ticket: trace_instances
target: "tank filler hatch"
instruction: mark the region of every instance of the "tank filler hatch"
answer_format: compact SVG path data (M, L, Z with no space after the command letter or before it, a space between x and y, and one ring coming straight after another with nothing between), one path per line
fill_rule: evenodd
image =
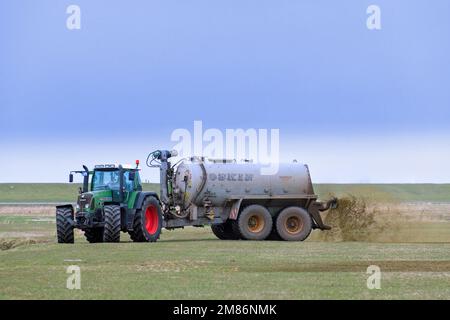
M214 163L236 163L236 160L234 159L214 159L208 158L208 161Z

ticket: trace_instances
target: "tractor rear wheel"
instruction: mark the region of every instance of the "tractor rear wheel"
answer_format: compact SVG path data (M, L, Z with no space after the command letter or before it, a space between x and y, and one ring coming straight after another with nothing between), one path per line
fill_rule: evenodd
M232 223L233 230L235 234L240 236L240 238L248 240L263 240L267 238L270 233L272 229L273 221L270 213L264 206L258 205L250 205L245 208L239 215L237 220Z
M74 233L73 228L69 221L72 217L72 211L68 208L57 208L56 213L57 236L58 243L74 243Z
M154 242L158 240L161 232L163 219L162 212L159 202L155 197L147 197L144 202L141 209L137 211L134 218L133 229L130 234L131 239L136 242Z
M283 240L290 241L303 241L308 237L312 230L312 220L309 214L305 209L298 207L288 207L281 211L277 218L276 223L276 229L279 235Z
M84 234L86 238L89 243L96 243L103 242L103 235L104 229L102 228L91 228L85 230Z
M120 206L116 205L105 205L104 208L104 220L105 222L103 234L103 242L120 242L121 221Z
M238 240L240 237L233 232L233 229L231 223L232 223L229 219L225 222L220 224L215 224L211 225L211 229L213 233L218 239L225 240Z

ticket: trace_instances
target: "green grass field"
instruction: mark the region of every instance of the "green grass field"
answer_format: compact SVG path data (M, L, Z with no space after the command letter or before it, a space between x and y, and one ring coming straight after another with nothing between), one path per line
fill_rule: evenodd
M208 227L169 231L165 230L157 243L132 243L126 234L122 233L122 244L88 244L81 232L77 232L74 246L55 244L55 228L54 217L50 215L1 215L0 220L0 299L218 299L450 299L450 222L411 223L390 235L405 242L320 242L321 231L315 231L306 242L298 243L278 242L222 241L215 238ZM65 288L67 276L66 269L69 265L80 265L82 275L81 290L69 290ZM369 265L378 265L382 271L381 290L369 290L366 286L367 277L366 270ZM384 234L384 241L390 237Z
M315 230L307 241L298 243L275 241L254 242L248 241L222 241L215 238L209 227L169 231L165 230L157 243L131 243L127 234L122 233L122 242L118 244L88 244L81 231L76 231L75 245L62 245L55 243L54 207L42 205L0 205L0 299L305 299L450 299L450 203L444 203L448 185L341 185L316 185L316 191L325 199L330 192L339 196L351 194L368 198L380 207L381 218L393 225L368 241L354 242L324 241L323 232ZM1 184L0 189L1 202L54 202L73 201L77 191L77 185L60 184ZM366 270L369 265L378 265L382 272L381 289L369 290L366 285L367 277ZM67 290L66 285L68 265L78 265L81 269L81 290ZM157 185L145 186L155 190Z
M208 228L165 231L158 243L131 243L124 233L120 244L88 244L81 234L77 234L76 245L60 245L53 242L54 222L43 219L37 223L35 216L24 219L9 218L9 226L20 226L21 232L28 227L30 232L44 234L34 238L35 244L24 244L12 249L0 251L0 299L7 299L229 299L450 299L450 244L437 244L366 243L350 242L330 243L311 241L300 243L276 242L224 241L216 240ZM70 265L78 265L81 269L81 290L66 290L66 268ZM378 265L382 271L381 290L369 290L366 286L367 277L366 270L369 265ZM20 228L9 228L16 231Z

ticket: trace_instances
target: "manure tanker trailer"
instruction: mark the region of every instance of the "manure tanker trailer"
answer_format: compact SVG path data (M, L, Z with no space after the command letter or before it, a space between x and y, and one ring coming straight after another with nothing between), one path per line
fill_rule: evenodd
M177 156L177 151L157 150L149 154L146 163L149 167L160 168L160 193L142 191L139 176L138 161L135 168L109 165L96 167L93 172L84 167L84 171L73 171L84 175L84 181L75 210L71 205L57 206L57 220L58 242L73 242L73 228L83 229L89 242L119 242L121 231L129 233L132 240L138 242L152 242L158 239L162 228L173 229L187 226L202 227L209 224L213 232L220 240L261 240L270 239L274 240L303 241L308 237L313 229L327 230L331 228L323 223L320 213L338 205L335 198L325 202L320 202L314 192L308 166L300 163L290 163L280 164L277 173L272 175L261 174L262 165L246 161L239 163L233 160L206 159L202 157L191 157L172 164L169 159ZM103 184L105 179L113 180L114 172L116 184ZM90 191L88 184L89 175L93 175Z

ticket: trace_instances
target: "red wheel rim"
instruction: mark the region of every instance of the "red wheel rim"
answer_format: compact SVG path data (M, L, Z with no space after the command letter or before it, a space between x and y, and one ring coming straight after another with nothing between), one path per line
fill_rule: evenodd
M157 231L158 227L158 212L156 207L152 205L151 205L147 207L145 214L145 227L147 231L149 234L153 234Z

